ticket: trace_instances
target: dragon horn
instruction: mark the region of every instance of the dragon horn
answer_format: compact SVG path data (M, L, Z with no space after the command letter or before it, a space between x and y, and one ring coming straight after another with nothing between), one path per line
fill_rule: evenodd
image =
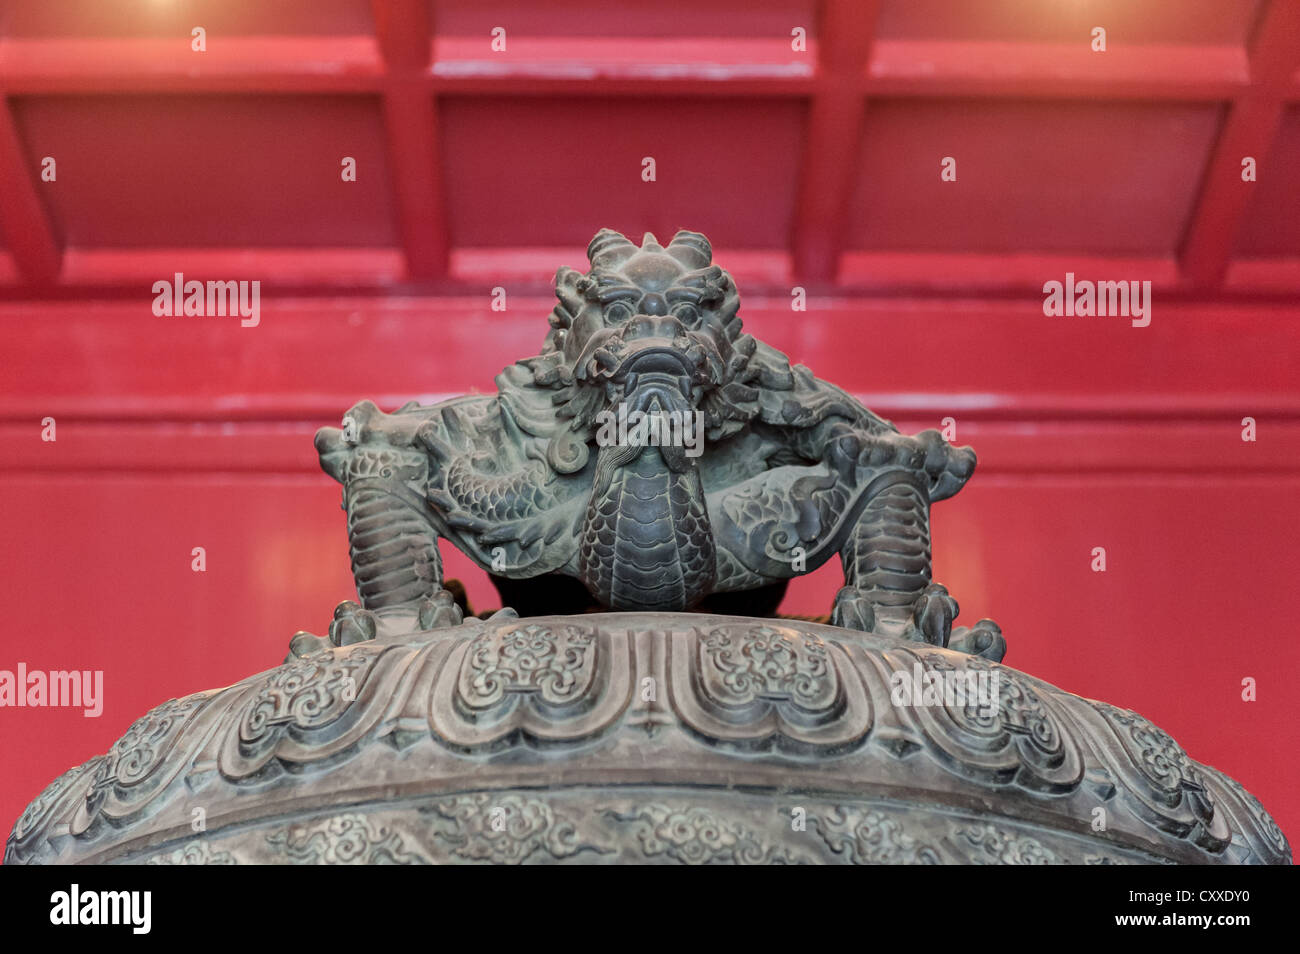
M637 251L637 247L622 234L603 227L593 238L588 247L587 256L592 266L608 268L615 266Z
M680 229L673 237L667 249L668 253L688 267L694 269L702 268L710 264L712 260L712 250L709 241L703 234Z

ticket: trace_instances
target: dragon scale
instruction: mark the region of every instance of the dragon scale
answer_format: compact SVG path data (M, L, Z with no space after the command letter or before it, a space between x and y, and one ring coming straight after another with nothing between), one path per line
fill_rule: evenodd
M580 577L598 600L614 609L687 608L711 591L716 574L716 558L698 470L692 467L678 473L668 469L657 449L649 446L633 461L616 468L603 489L598 480L585 514L581 536ZM600 455L606 459L621 452L622 447L602 447Z

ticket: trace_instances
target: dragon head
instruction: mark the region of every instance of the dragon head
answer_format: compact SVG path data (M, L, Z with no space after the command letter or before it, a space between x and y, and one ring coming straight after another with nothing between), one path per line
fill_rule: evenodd
M619 233L602 228L586 250L592 268L584 275L571 268L558 269L556 283L558 303L550 316L551 329L540 356L531 360L535 384L556 389L557 414L569 423L553 441L548 457L559 472L572 472L587 463L587 446L601 412L701 414L705 436L712 441L733 433L757 413L757 391L748 385L747 366L757 343L741 331L738 293L728 273L712 263L710 242L700 233L679 231L665 248L648 232L639 247Z

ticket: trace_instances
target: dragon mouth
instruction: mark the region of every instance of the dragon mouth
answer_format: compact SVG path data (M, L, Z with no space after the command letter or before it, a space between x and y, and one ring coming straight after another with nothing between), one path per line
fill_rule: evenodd
M692 364L688 355L675 348L654 343L647 343L635 348L625 355L612 376L610 384L614 391L612 399L628 402L640 410L642 405L649 405L655 394L663 407L690 407L697 403L700 396L701 368Z
M624 381L645 374L661 374L676 378L684 376L691 377L694 370L690 365L685 355L673 348L660 346L648 346L634 351L624 358L614 376L616 380Z
M591 339L576 363L575 381L603 389L607 404L617 404L626 401L638 405L656 393L661 395L661 403L677 404L684 399L687 406L698 406L705 393L720 385L725 366L714 344L694 335L645 337L626 340L620 335L611 334Z

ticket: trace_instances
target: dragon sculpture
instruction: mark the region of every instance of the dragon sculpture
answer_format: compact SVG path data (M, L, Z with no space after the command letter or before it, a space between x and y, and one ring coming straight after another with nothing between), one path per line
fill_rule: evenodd
M971 448L950 446L935 429L907 437L839 389L742 331L737 288L702 234L680 230L665 248L649 233L639 245L605 228L588 245L589 271L557 270L555 305L541 353L508 366L496 379L497 394L461 396L432 406L407 405L389 415L365 400L315 437L323 469L342 485L353 569L361 602L338 606L328 641L341 646L376 636L458 624L464 610L444 584L438 539L448 540L491 574L504 598L523 614L581 612L595 603L613 610L681 611L695 608L770 616L790 578L815 569L838 552L845 580L834 601L831 623L1001 659L1007 644L992 620L953 629L958 603L930 576L929 505L957 493L976 466ZM293 653L304 653L323 641L304 633L294 638Z

